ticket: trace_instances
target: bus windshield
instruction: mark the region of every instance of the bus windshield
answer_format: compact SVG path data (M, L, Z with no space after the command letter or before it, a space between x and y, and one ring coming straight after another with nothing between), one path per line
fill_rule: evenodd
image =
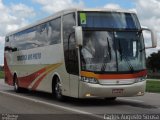
M80 50L81 56L81 64L82 70L88 71L101 72L120 72L137 71L144 70L145 68L145 53L142 49L145 47L143 45L142 32L136 31L138 32L133 32L127 31L129 32L118 32L120 31L115 32L103 31L84 31L84 44L81 48Z
M83 30L83 35L84 43L80 50L81 58L81 64L82 70L86 71L101 72L131 72L143 70L145 69L145 53L143 49L144 49L143 37L138 19L137 20L136 14L132 13L110 12L86 12L82 11L84 12L79 12L78 17L79 15L79 25L82 26Z
M102 28L113 29L140 29L140 25L137 18L136 14L132 13L113 12L79 12L79 25L83 27L84 28L99 29L97 28L104 29Z

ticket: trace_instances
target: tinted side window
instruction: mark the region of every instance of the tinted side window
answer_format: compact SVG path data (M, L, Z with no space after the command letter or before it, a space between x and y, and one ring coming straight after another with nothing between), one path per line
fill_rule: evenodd
M49 33L48 31L48 37L49 35L51 39L49 39L50 43L51 44L49 45L54 44L60 43L61 38L60 40L61 33L60 35L61 31L61 18L59 18L54 20L53 20L48 23L49 27L48 28Z
M42 24L28 29L15 34L10 36L9 38L11 42L11 48L10 48L12 52L20 50L23 50L35 48L49 45L56 44L60 43L61 37L61 18L57 18L55 19ZM6 49L8 49L7 47Z
M60 43L60 37L61 33L60 35L61 29L61 20L62 19L59 18L55 19L44 24L37 26L36 33L36 37L35 41L36 39L40 44L40 46L44 46L49 45L56 44Z
M73 25L74 27L76 23L75 18L75 14L73 13L65 15L63 17L63 35L64 49L65 63L67 72L71 74L75 74L77 75L79 71L78 64L78 56L76 47L76 43L75 39Z

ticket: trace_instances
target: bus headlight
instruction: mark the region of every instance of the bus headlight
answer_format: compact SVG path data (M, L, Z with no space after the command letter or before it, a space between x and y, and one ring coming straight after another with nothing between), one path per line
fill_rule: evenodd
M135 81L135 83L141 82L146 80L146 77L140 77L142 78L137 78Z
M97 79L94 78L84 77L82 75L81 80L81 81L94 84L98 84L99 83Z

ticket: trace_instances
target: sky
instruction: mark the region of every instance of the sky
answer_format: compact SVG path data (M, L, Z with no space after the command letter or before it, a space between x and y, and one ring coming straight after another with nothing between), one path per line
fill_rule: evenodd
M3 64L4 44L4 39L6 34L17 29L35 22L41 19L53 14L58 11L69 8L78 8L76 7L85 8L100 8L121 9L130 10L137 13L139 19L142 26L146 26L153 29L157 32L158 40L158 44L157 48L147 50L147 56L153 52L157 52L160 48L160 39L159 41L160 35L160 5L160 0L0 0L0 52L0 65ZM145 40L146 44L149 42Z

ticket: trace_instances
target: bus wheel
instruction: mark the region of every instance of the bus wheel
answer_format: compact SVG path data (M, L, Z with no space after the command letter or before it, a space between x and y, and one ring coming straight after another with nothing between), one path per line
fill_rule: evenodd
M105 98L105 100L110 101L115 101L116 99L116 97L108 97L110 98Z
M19 87L18 80L17 76L14 76L14 88L15 92L19 93L20 91L21 93L21 88Z
M62 85L58 77L57 76L56 81L54 88L54 90L55 94L54 92L56 99L57 99L61 101L65 100L64 99L64 96L62 94L62 88L61 90Z

